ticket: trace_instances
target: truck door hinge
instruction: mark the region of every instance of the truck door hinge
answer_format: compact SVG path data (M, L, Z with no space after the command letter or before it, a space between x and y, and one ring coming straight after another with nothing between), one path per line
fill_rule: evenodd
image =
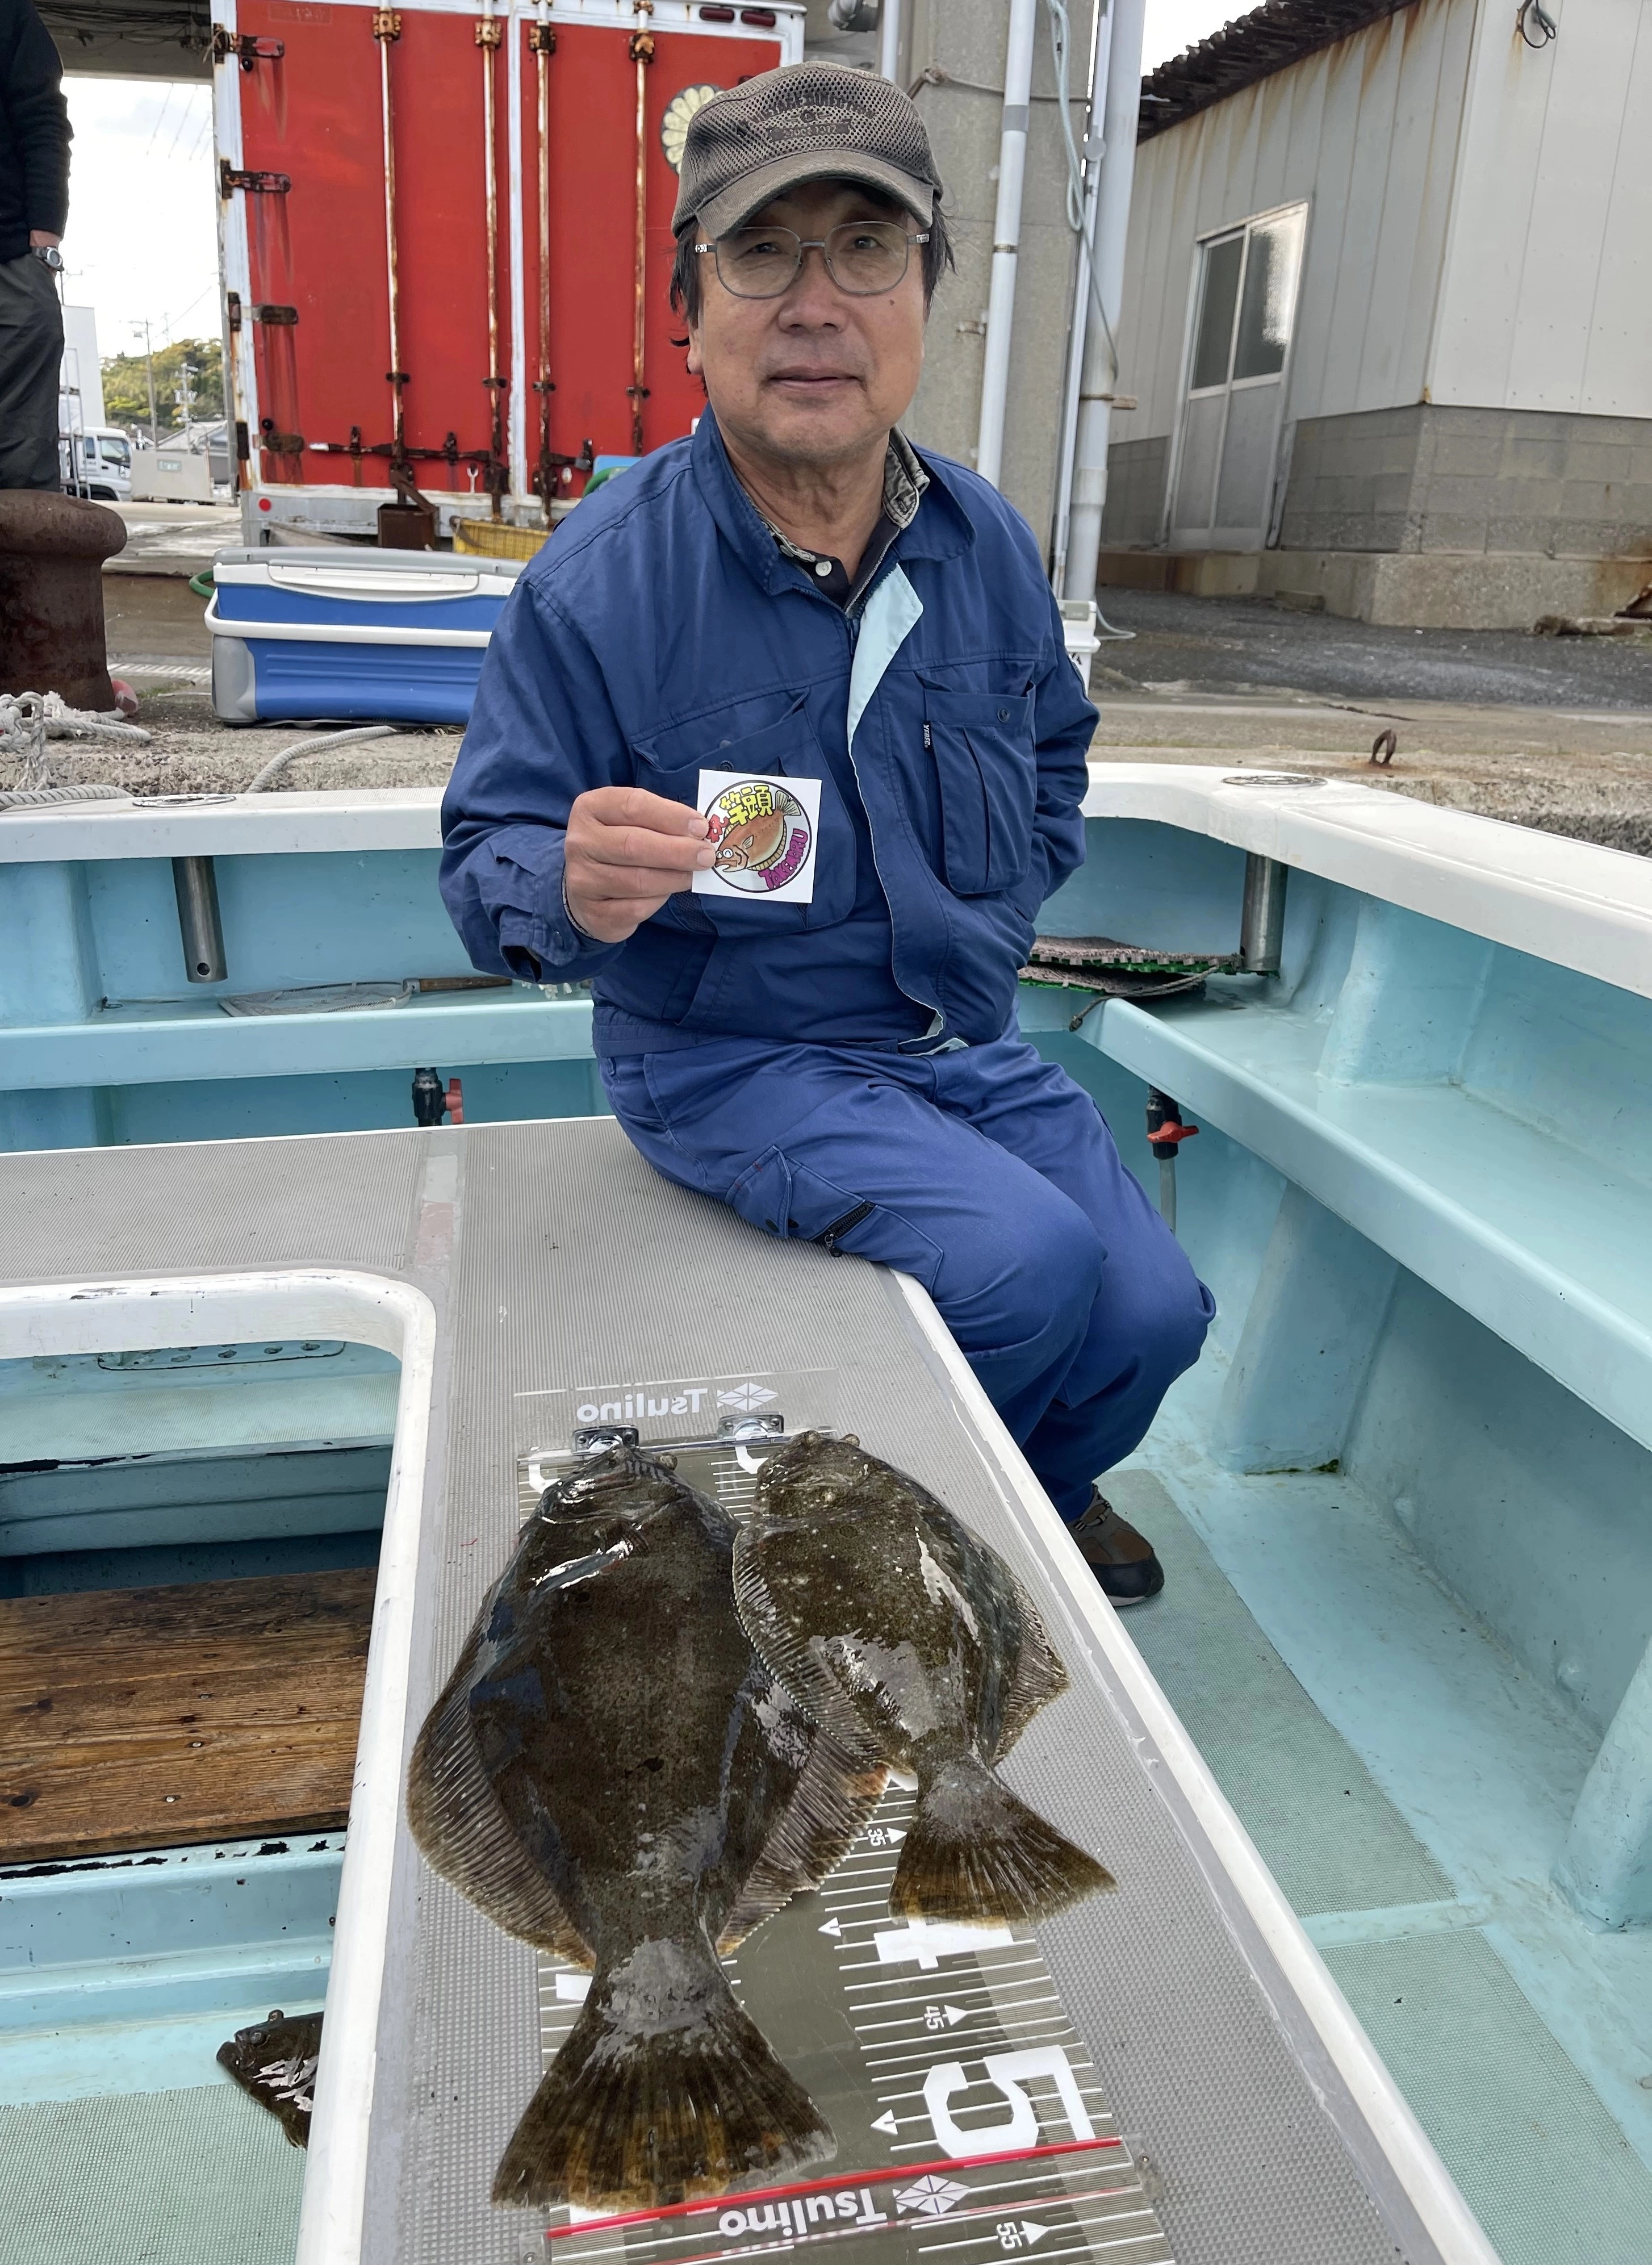
M284 58L285 45L283 40L229 32L223 25L215 25L210 53L215 64L236 58L244 71L251 72L259 61L272 62Z
M259 194L283 194L290 192L292 184L289 175L278 171L235 169L226 158L220 160L220 195L226 200L237 190Z
M269 303L252 305L249 310L253 322L269 326L287 327L295 326L299 318L296 307Z

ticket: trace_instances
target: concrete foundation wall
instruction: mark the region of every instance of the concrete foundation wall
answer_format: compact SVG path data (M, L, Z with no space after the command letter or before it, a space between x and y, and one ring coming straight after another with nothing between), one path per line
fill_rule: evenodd
M1281 548L1306 550L1464 553L1588 560L1652 557L1652 419L1422 404L1301 421L1297 426L1281 527Z
M1168 433L1149 438L1113 442L1108 451L1108 478L1103 523L1103 544L1129 548L1154 545L1161 539L1170 440Z
M1119 442L1110 452L1103 582L1212 594L1284 595L1349 618L1401 625L1529 629L1542 614L1612 614L1652 579L1652 419L1420 404L1300 421L1295 429L1277 548L1248 554L1167 553L1161 544L1168 445L1162 439Z

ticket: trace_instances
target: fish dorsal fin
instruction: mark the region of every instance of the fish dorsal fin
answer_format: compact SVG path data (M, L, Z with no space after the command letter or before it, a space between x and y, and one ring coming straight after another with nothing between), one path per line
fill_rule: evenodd
M763 1540L746 1529L736 1539L733 1564L733 1593L741 1625L761 1659L814 1723L829 1734L843 1752L868 1766L877 1758L877 1746L870 1730L819 1650L792 1630L784 1613L776 1609L765 1569Z
M1022 1636L1010 1686L1006 1699L1003 1728L994 1752L994 1761L1006 1754L1038 1710L1066 1689L1069 1679L1064 1664L1050 1642L1039 1613L1022 1583L1013 1581L1022 1618Z
M888 1779L885 1766L845 1749L827 1731L811 1728L810 1753L790 1802L770 1828L761 1854L722 1932L717 1948L725 1955L801 1891L817 1888L839 1862L875 1809Z
M585 1968L592 1964L592 1955L545 1876L524 1852L483 1766L469 1713L469 1695L476 1649L473 1638L420 1732L408 1772L408 1814L414 1839L433 1868L505 1931Z

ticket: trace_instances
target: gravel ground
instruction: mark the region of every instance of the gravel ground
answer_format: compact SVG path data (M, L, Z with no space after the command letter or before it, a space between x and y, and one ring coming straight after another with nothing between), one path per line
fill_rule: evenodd
M141 688L138 723L153 735L150 745L87 740L54 740L48 744L53 784L103 783L142 795L243 790L270 757L302 741L322 736L328 727L288 724L270 727L229 728L213 716L206 688ZM291 790L426 786L445 784L460 743L458 731L399 731L396 737L301 759L288 767L280 783ZM0 788L20 783L21 761L0 757Z

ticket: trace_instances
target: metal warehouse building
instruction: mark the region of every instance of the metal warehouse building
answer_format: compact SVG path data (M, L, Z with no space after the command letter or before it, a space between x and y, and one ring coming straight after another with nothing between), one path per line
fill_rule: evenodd
M1145 81L1123 307L1102 579L1212 593L1288 594L1340 615L1382 623L1525 628L1545 612L1611 613L1652 579L1652 0L1283 0L1269 3Z

